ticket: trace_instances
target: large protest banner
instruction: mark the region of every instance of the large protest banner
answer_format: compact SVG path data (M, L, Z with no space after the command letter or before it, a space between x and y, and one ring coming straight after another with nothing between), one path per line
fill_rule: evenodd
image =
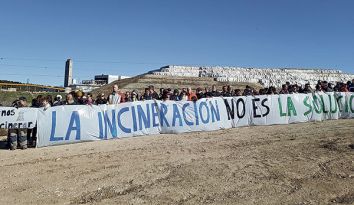
M179 133L195 131L207 131L233 127L226 117L226 109L222 98L213 98L211 99L203 99L196 102L178 101L180 102L170 101L165 102L152 100L140 102L132 102L115 105L89 106L82 105L53 107L46 110L39 110L38 115L38 147L53 145L72 143L82 141L89 141L105 139L119 138L162 133Z
M152 101L133 102L116 105L90 106L81 105L71 106L60 106L38 111L38 147L87 141L119 138L162 133L179 133L197 131L208 131L242 126L284 124L313 121L329 120L343 118L354 118L354 93L318 93L312 94L272 95L234 97L201 99L196 102L186 101Z
M0 129L7 129L28 128L32 128L36 125L37 117L37 109L31 108L24 108L4 107L0 107Z

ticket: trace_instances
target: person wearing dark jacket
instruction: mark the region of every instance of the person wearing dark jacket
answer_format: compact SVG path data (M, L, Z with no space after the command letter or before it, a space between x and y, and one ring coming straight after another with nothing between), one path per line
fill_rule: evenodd
M62 100L62 96L61 95L57 95L55 98L55 100L53 104L53 106L59 106L64 104L64 102Z
M22 149L27 149L27 128L16 128L12 129L9 129L8 132L8 143L10 150L14 150L18 147ZM27 107L27 99L24 97L20 97L19 99L13 102L12 106L16 108Z
M77 105L77 103L74 98L72 93L68 93L66 96L65 106L66 105Z
M107 98L106 100L105 95L106 94L102 93L98 96L97 97L95 102L97 105L106 104L107 104Z
M159 95L157 93L154 89L154 86L150 85L149 88L150 95L153 100L158 100L159 99Z

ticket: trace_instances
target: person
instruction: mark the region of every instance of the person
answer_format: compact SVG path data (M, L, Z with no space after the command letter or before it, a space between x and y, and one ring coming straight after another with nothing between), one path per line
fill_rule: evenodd
M228 86L224 86L222 87L222 91L221 96L226 97L231 97L232 96L231 91L231 87L229 84Z
M22 149L27 149L27 128L17 128L11 129L13 128L9 129L8 130L8 145L11 151L12 150L16 150L17 148L18 147ZM27 107L27 99L24 97L20 97L19 99L13 102L12 106L16 108Z
M234 92L234 96L242 96L241 91L240 89L235 89Z
M79 90L78 90L74 93L73 97L75 98L76 103L80 105L84 105L85 104L85 100L84 96L85 96L83 92Z
M188 87L187 90L187 100L190 101L197 101L198 99L197 95L194 93L190 87Z
M342 83L344 84L341 85L340 92L349 92L348 88L347 88L346 84Z
M282 87L281 92L280 90L279 94L289 94L288 88L288 84L283 84Z
M183 90L182 90L180 94L180 101L187 101L188 99L187 92Z
M47 110L50 106L51 108L50 99L48 96L43 96L41 99L40 103L41 105L40 107L44 109L42 110Z
M211 92L210 93L210 88L206 87L205 86L204 97L207 98L212 98L213 96Z
M53 106L53 99L52 95L47 95L46 98L50 105L51 106Z
M153 98L152 97L152 93L151 88L145 88L145 92L144 93L141 97L141 100L152 100Z
M160 99L159 98L159 95L157 93L154 89L154 86L152 85L149 86L149 90L151 98L151 99L156 100ZM147 100L146 98L145 100Z
M78 104L82 105L86 105L87 103L87 96L88 95L84 94L83 95L81 98L79 102L81 102Z
M331 83L330 85L327 81L323 81L322 86L322 90L325 92L333 92L333 89L331 87Z
M247 84L245 90L244 88L243 96L246 96L253 95L253 91L251 87L248 85Z
M40 107L40 101L43 96L42 95L38 95L35 99L32 100L32 104L31 107L38 108Z
M164 90L162 94L161 99L162 101L166 101L170 100L170 92L169 94L168 90Z
M212 89L211 94L213 97L219 97L220 95L220 94L217 90L216 85L212 85Z
M160 92L158 96L158 99L162 100L163 95L165 90L164 88L160 88Z
M93 97L91 93L87 93L86 97L87 95L86 99L87 97L86 101L86 105L93 105L94 104Z
M352 79L352 82L348 85L349 89L349 92L354 92L354 79Z
M176 101L180 101L181 99L179 94L179 90L177 89L176 89L172 92L174 93L170 96L170 100Z
M34 129L27 129L27 138L29 142L29 145L33 147L36 147L37 131L37 122L36 125L32 128ZM42 107L41 106L41 101L43 97L43 95L38 95L36 98L32 99L32 103L31 107L38 108Z
M107 98L106 100L105 95L106 94L102 93L101 94L97 96L96 100L96 104L99 105L103 104L107 104Z
M203 92L202 88L197 88L196 91L196 95L198 99L200 99L205 98L205 94Z
M57 95L55 98L55 100L53 104L53 106L59 106L64 104L64 102L62 100L62 96L61 95Z
M132 102L139 101L139 97L138 92L137 90L133 90L131 94L131 100Z
M313 93L313 91L309 83L306 83L304 89L303 88L302 93L308 94L309 93Z
M67 105L77 105L77 102L76 102L72 93L68 93L66 96L66 100L64 104Z
M321 84L317 84L315 88L316 89L315 92L322 92L322 89Z
M125 95L124 102L131 102L132 101L131 98L131 93L128 91L126 91Z
M288 94L294 94L295 93L295 89L294 85L289 85L287 91L288 89ZM285 94L284 92L283 94Z
M114 84L112 89L113 89L112 93L109 95L108 100L108 104L119 104L123 102L124 102L125 95L124 97L122 93L121 93L117 84Z

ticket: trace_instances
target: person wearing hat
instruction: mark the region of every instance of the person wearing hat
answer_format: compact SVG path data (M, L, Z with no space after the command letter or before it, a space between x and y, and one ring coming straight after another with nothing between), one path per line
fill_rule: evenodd
M65 104L64 103L62 100L62 96L61 95L57 95L55 98L55 100L53 104L53 106L57 106Z
M8 130L8 143L10 150L14 150L18 147L22 149L27 149L27 129L25 128L14 128ZM26 107L27 107L27 99L24 97L20 97L19 99L13 102L12 106L17 108Z
M85 93L80 90L77 90L75 93L75 99L76 103L80 105L84 105L86 100L85 97Z

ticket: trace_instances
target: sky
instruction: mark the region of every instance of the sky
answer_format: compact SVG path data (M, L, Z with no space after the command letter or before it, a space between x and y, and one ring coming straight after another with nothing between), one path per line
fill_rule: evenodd
M340 69L348 73L354 73L354 1L349 0L237 0L78 0L0 0L0 79L48 85L63 86L65 61L70 57L73 61L73 75L76 80L94 79L94 75L105 74L133 76L157 69L165 65L185 65L208 66L216 65L250 67L278 67L323 68Z

